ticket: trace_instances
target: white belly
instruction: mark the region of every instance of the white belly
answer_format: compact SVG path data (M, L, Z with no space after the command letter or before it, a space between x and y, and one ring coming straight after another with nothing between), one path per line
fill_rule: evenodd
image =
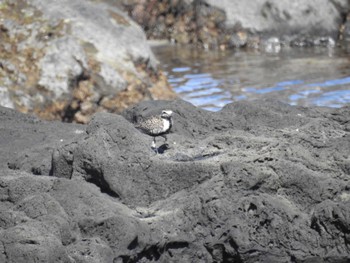
M163 130L164 132L168 130L170 127L170 121L165 119L163 119Z

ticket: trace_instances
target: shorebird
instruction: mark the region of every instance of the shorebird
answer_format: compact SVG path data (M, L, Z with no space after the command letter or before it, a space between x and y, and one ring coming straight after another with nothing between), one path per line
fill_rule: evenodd
M168 134L173 124L172 117L172 113L174 113L170 110L163 110L160 115L158 115L152 116L143 120L139 123L134 126L139 129L142 132L153 137L153 142L152 140L151 148L155 150L158 153L156 146L156 137L159 136L163 137L167 143L167 139L166 134Z

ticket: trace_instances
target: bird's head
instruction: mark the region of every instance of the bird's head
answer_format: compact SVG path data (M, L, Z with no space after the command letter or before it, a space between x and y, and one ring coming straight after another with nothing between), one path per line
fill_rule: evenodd
M172 115L173 112L170 110L163 110L161 114L161 118L168 119L170 119Z

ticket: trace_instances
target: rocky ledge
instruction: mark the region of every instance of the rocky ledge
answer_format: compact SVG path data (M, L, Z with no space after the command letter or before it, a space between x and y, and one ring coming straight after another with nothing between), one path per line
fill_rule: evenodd
M0 185L0 262L241 262L349 262L350 258L350 106L339 109L295 107L271 101L239 102L225 106L219 113L207 112L180 100L144 102L126 110L123 114L97 113L88 125L68 124L48 122L4 108L0 109L0 166L1 170ZM156 154L149 148L152 138L136 130L132 123L151 114L159 113L163 109L174 110L174 128L167 138L171 147Z

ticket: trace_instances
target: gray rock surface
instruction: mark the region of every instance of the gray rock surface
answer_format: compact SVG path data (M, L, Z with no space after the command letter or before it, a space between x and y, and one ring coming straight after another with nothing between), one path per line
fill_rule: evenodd
M295 107L271 101L241 102L230 104L217 113L200 110L183 100L144 102L128 109L121 115L98 112L87 126L47 122L3 108L0 112L1 153L0 188L0 262L348 262L350 258L349 242L350 192L350 107L340 109ZM150 148L152 138L136 130L133 123L151 114L159 113L163 109L174 110L174 128L168 136L169 149L163 148L157 156Z
M299 0L293 2L286 0L259 0L255 1L219 0L205 0L208 4L225 10L227 18L226 24L231 27L240 24L243 28L247 28L255 32L274 32L287 35L292 34L302 35L307 34L325 36L330 35L334 37L338 34L339 26L342 21L342 16L349 11L349 4L347 0L333 1L320 0L306 1Z
M230 28L243 28L254 34L260 35L263 41L263 43L272 37L278 37L281 41L298 46L306 46L323 45L334 46L335 42L338 38L340 33L339 29L344 22L344 19L349 11L349 2L345 0L335 1L319 0L307 1L297 0L299 1L277 0L238 1L222 0L204 0L210 5L225 11L226 17L226 26Z

